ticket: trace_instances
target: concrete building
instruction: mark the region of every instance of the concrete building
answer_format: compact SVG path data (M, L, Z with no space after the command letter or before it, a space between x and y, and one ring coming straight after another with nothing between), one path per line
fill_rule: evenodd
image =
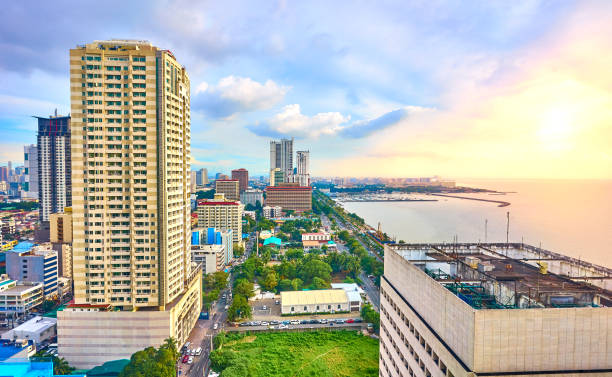
M24 146L24 166L25 172L23 193L24 199L39 200L38 169L38 150L37 146L32 144Z
M223 264L224 266L230 263L233 258L233 247L234 241L232 229L224 230L218 230L212 226L208 228L197 228L192 231L192 247L195 245L223 245Z
M42 304L44 299L43 283L30 283L18 282L10 279L4 274L0 279L0 313L5 315L12 314L22 315L30 312Z
M232 230L233 243L241 243L242 231L242 216L243 206L239 201L226 200L223 194L215 194L215 198L211 200L205 199L198 201L198 227L203 228L216 228L220 230Z
M0 339L0 370L2 376L9 376L13 377L17 376L32 377L40 377L41 375L38 370L36 374L20 374L21 368L13 369L11 367L12 365L24 363L31 357L35 355L36 351L36 344L31 340L22 339L12 340Z
M294 139L293 138L289 139L282 139L279 141L270 141L270 170L272 171L276 168L280 169L284 177L288 177L289 175L293 174L293 143ZM284 179L282 182L286 182Z
M240 190L239 186L240 182L235 179L229 180L215 180L215 193L220 194L224 194L224 196L227 200L238 201L240 200Z
M612 270L522 244L385 244L384 275L381 280L380 376L535 376L603 376L612 374L612 307L611 291L582 282L585 277L598 282L609 280Z
M52 249L52 245L48 243L41 245L32 245L31 249L12 251L6 252L6 270L9 277L14 280L31 283L42 283L44 287L44 294L47 299L57 295L58 263L58 256L56 251Z
M202 265L202 273L207 274L213 273L217 271L222 271L226 265L226 250L223 244L205 244L201 245L192 245L192 262Z
M310 157L309 151L296 151L296 170L293 174L289 176L287 182L292 183L296 183L300 186L310 186L309 156Z
M263 215L266 219L270 219L280 217L282 216L282 207L278 206L264 206L263 209Z
M195 193L197 190L197 172L192 170L190 173L190 191L191 193Z
M36 316L17 327L2 334L1 339L11 340L22 339L33 340L36 345L39 345L44 342L56 337L57 333L57 320L58 319L38 316Z
M232 180L238 180L239 182L239 192L242 193L248 188L249 175L247 170L243 168L238 169L232 170L231 175Z
M129 358L132 353L149 346L158 346L170 335L182 346L194 326L201 308L201 274L191 260L190 154L190 81L187 72L170 51L157 48L146 41L124 40L107 40L78 46L70 51L73 200L73 256L74 304L58 313L58 350L60 355L78 368L92 367L110 360Z
M312 187L300 187L296 185L284 184L281 186L268 186L266 189L266 193L265 206L281 206L284 212L291 210L298 212L310 211L312 208Z
M330 233L324 233L320 232L318 233L302 233L302 245L305 250L315 249L319 249L323 246L328 244L331 239Z
M206 168L203 168L197 171L196 180L196 185L199 186L207 185L209 182L208 176L208 172Z
M62 213L57 213L51 214L49 218L50 228L50 243L72 243L72 236L73 232L72 227L72 207L66 207Z
M281 291L281 315L303 314L326 313L342 313L350 311L350 307L349 300L344 289L327 289L325 290L297 291Z
M57 116L57 113L49 118L37 117L38 123L37 147L38 157L38 179L39 201L39 215L40 221L48 221L50 213L63 212L64 208L72 205L71 148L70 116Z
M285 182L285 172L283 171L279 168L275 168L270 170L270 174L269 181L270 186L276 186L281 184Z
M358 284L354 283L331 283L332 289L342 289L346 292L350 305L350 312L360 312L362 303L363 301L362 296L364 292L359 286Z
M263 206L264 201L263 196L263 191L258 189L247 189L247 190L241 193L240 198L241 203L245 205L249 205L256 206L258 201L260 206Z

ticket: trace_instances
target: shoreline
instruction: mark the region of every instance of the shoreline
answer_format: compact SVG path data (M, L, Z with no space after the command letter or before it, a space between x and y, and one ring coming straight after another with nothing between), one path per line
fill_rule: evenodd
M478 198L474 198L461 196L457 196L445 194L431 193L430 195L453 198L469 200L481 201L486 202L497 203L499 208L500 207L504 207L509 206L512 204L510 202L495 200Z

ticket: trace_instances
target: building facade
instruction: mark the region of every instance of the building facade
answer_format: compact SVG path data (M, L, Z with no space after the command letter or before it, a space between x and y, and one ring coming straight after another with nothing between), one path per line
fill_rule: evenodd
M146 41L124 40L108 40L78 46L70 51L73 200L73 254L74 306L59 314L58 335L59 353L75 366L98 364L106 361L129 356L137 346L159 345L162 340L147 334L133 334L133 328L115 325L121 320L126 324L142 321L149 316L161 319L159 332L173 336L182 345L195 322L201 306L200 293L202 284L197 284L191 259L190 162L190 81L187 72L170 51L157 48ZM98 326L92 333L82 324L89 321ZM86 341L93 334L95 339L88 345ZM112 334L108 339L101 338L100 334ZM113 347L123 341L127 346Z
M248 170L244 169L245 168L242 168L238 169L232 170L231 175L232 180L238 180L239 182L239 192L241 193L248 189L248 185L249 177Z
M282 207L283 211L291 210L297 212L311 211L312 207L312 187L302 187L294 185L285 184L281 186L268 186L266 189L266 197L265 202L266 206L277 206Z
M263 216L267 219L275 218L283 216L282 215L282 207L278 206L264 206L263 209Z
M305 314L324 313L344 313L350 311L350 305L348 297L344 289L327 289L325 290L297 291L281 291L281 315Z
M65 207L71 206L72 198L71 155L71 120L70 116L60 116L55 115L48 118L38 117L37 151L38 155L38 179L39 201L39 213L40 221L48 221L50 213L62 212Z
M246 191L242 192L240 196L240 200L242 204L247 205L257 206L258 201L260 206L263 206L264 201L263 196L263 191L258 189L247 189Z
M192 262L202 265L202 273L207 274L213 273L217 271L222 271L226 264L226 253L225 246L221 244L204 244L202 245L192 245Z
M240 200L240 182L236 179L226 180L222 180L220 179L215 181L215 192L220 194L224 194L225 198L229 200L238 201Z
M14 280L31 283L42 283L44 287L44 296L49 298L57 294L58 284L58 255L56 251L52 249L51 244L45 244L34 246L30 250L16 251L10 251L6 253L6 270L9 277Z
M17 281L8 279L7 275L3 275L0 279L0 313L6 314L13 314L22 315L30 312L34 309L42 305L44 298L44 289L42 283L28 283L22 282L18 283Z
M288 177L289 175L293 174L293 145L294 139L293 138L289 139L282 139L279 141L270 141L270 172L277 168L282 172L284 177Z
M285 182L285 172L283 171L279 168L275 168L270 170L270 175L269 180L270 186L275 186L280 185Z
M201 186L206 185L209 183L208 174L208 172L206 168L203 168L197 171L196 182L197 186Z
M521 244L436 244L424 245L397 244L385 246L384 275L381 280L380 376L430 376L434 377L503 376L603 376L612 373L612 355L610 348L612 329L609 325L612 314L611 291L583 283L581 278L587 270L593 275L610 276L610 270L590 264ZM547 268L547 263L555 263L565 275L559 275Z
M215 198L211 200L202 200L198 201L198 227L203 228L214 228L225 231L232 230L233 243L241 243L242 231L242 216L243 206L239 201L226 200L223 194L215 194Z
M38 200L39 196L38 167L38 150L37 146L32 144L24 146L24 193L24 198L29 199L34 199Z

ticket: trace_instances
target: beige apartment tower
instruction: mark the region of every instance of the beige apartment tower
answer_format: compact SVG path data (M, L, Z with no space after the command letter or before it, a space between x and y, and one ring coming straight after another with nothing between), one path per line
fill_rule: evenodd
M76 367L87 367L118 358L128 358L134 352L145 347L162 343L165 337L172 336L182 345L195 323L201 307L201 278L190 260L190 82L186 71L169 50L162 50L145 41L123 40L108 40L78 46L70 51L72 172L73 194L72 199L74 304L59 314L58 339L60 354ZM158 331L147 331L153 320Z

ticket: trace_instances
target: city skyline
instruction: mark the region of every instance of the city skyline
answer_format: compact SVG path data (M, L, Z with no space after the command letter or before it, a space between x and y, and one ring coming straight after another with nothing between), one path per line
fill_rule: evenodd
M423 176L438 175L451 178L612 178L609 147L612 94L605 88L611 77L606 69L610 56L610 19L612 4L601 1L557 4L534 1L517 5L480 3L465 7L443 1L435 4L360 5L349 8L341 4L288 4L283 1L253 10L238 3L197 5L174 3L129 4L141 15L127 22L113 10L112 2L93 19L81 17L86 5L44 4L11 4L2 15L4 55L11 58L0 61L4 84L0 96L0 125L6 130L0 153L0 161L22 161L24 145L33 143L34 115L45 116L57 109L62 114L69 113L69 93L66 49L82 41L117 37L146 39L181 56L193 77L193 167L226 172L241 166L256 175L266 174L268 140L293 137L312 151L311 172L314 176ZM75 20L66 27L53 25L53 32L43 26L50 17ZM375 29L362 27L369 24L386 25ZM77 27L86 21L88 28Z

